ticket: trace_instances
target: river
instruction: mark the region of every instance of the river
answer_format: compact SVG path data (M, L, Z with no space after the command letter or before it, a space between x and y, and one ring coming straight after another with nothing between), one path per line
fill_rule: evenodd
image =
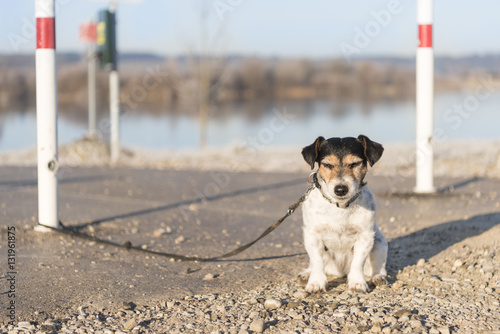
M220 147L242 143L254 145L292 145L299 146L308 144L320 135L327 137L338 136L356 136L362 133L377 141L384 143L413 142L415 137L415 102L407 101L367 103L295 100L291 101L260 103L243 103L212 110L207 126L207 144L211 147ZM461 139L500 139L500 92L479 95L472 93L463 92L437 95L435 101L435 120L436 140ZM176 113L166 113L123 113L120 119L120 140L123 146L136 148L171 149L198 148L200 141L200 126L197 117ZM0 152L32 148L36 146L36 113L32 111L13 111L0 114ZM86 113L77 118L65 116L65 112L60 112L58 120L58 144L65 144L78 139L87 133ZM105 113L99 120L99 134L107 138L108 119Z

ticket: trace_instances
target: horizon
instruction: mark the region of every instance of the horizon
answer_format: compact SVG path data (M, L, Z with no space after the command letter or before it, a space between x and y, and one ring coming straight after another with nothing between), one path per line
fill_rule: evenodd
M219 55L220 57L239 58L273 59L283 60L292 59L304 59L314 61L346 60L340 55L313 57L289 55L265 55L238 53L229 53L227 54ZM171 58L198 57L201 55L197 54L191 54L187 53L175 54L162 54L151 51L119 51L118 56L143 56L163 58ZM370 54L365 56L353 58L352 61L359 61L385 59L414 60L417 55L401 55L379 54ZM500 51L496 52L486 53L482 54L472 53L460 55L448 55L444 54L440 55L435 55L435 59L448 59L457 60L469 58L477 58L500 57ZM85 50L70 50L64 51L56 50L56 53L60 55L73 55L81 57L86 56ZM0 57L4 56L8 57L21 56L34 56L36 54L33 52L5 53L0 51Z

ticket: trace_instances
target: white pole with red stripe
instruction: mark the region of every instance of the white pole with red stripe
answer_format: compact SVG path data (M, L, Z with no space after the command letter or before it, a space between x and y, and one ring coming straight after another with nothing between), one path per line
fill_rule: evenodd
M110 108L110 143L111 163L115 163L118 161L120 154L119 129L119 111L120 105L119 80L119 76L117 68L117 55L115 55L115 64L109 74ZM116 9L116 1L112 0L109 5L109 12L115 15ZM116 35L115 38L115 43L113 52L117 53L116 52ZM114 21L113 24L117 24Z
M416 147L416 183L415 192L420 193L428 193L436 191L433 184L433 131L434 87L434 57L432 39L433 9L433 0L418 0L417 17L418 26L419 44L416 57Z
M36 34L36 98L37 132L38 176L38 224L59 228L58 209L58 182L57 178L58 160L57 129L57 98L55 44L55 13L54 0L35 0ZM37 231L49 230L37 225Z

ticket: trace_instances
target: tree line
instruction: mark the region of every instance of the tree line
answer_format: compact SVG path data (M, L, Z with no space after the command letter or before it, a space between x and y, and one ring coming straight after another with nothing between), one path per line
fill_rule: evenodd
M415 94L415 68L404 63L379 62L366 60L349 63L343 60L275 59L266 59L253 57L217 58L184 57L152 61L144 63L129 61L120 66L121 104L130 111L157 110L166 111L173 107L180 107L184 110L198 111L203 82L207 82L208 98L211 106L229 103L263 100L317 99L331 99L341 101L356 101L369 103L379 100L406 100L413 99ZM33 109L35 104L35 76L33 67L10 67L0 62L0 110L25 109ZM60 109L86 110L87 102L87 69L85 60L61 64L58 69L58 104ZM451 91L463 89L473 74L461 71L459 75L448 74L436 76L435 85L437 91ZM108 80L106 71L99 71L97 78L98 96L98 106L103 109L107 108L108 100Z

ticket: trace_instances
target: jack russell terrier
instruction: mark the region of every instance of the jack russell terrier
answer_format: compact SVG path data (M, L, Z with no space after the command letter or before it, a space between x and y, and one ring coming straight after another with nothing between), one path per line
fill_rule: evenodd
M315 187L303 204L303 218L304 244L310 260L309 267L300 274L303 279L308 280L305 290L311 293L326 291L327 275L333 275L339 277L347 277L349 290L367 292L369 288L364 275L371 277L373 285L387 284L386 275L386 264L388 244L375 222L376 203L373 195L363 180L367 172L367 165L373 166L380 158L384 150L382 145L371 140L363 134L355 138L351 137L326 139L319 136L314 143L302 149L303 157L313 170L316 162L319 170L311 175Z

